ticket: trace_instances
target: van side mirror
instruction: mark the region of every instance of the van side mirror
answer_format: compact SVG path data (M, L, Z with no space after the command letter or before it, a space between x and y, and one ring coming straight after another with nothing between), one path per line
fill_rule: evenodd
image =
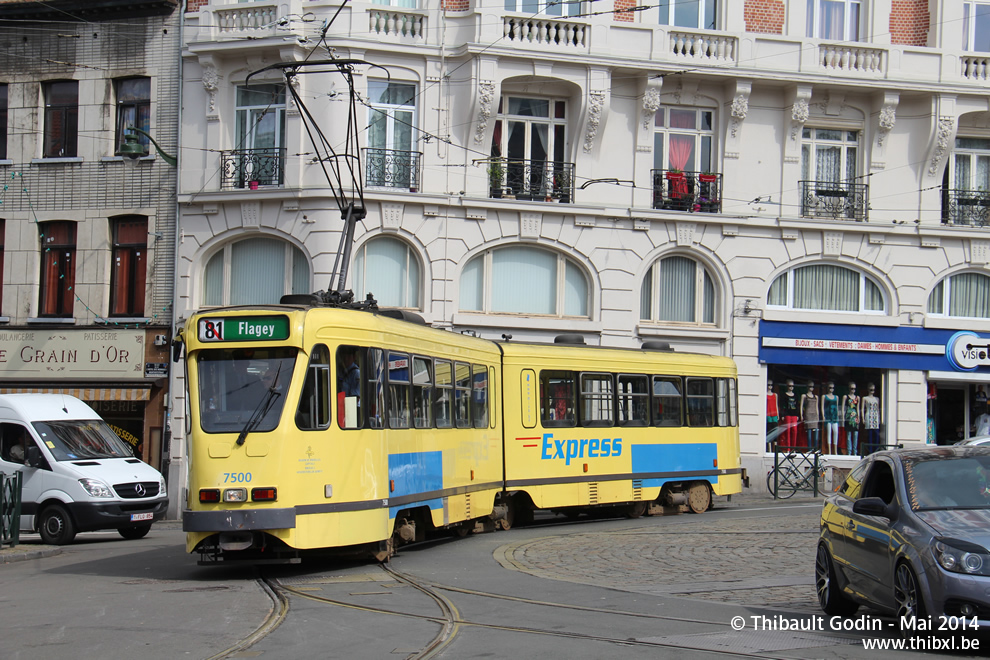
M38 447L32 444L26 448L26 459L25 463L27 466L36 468L43 467L43 461L41 453Z

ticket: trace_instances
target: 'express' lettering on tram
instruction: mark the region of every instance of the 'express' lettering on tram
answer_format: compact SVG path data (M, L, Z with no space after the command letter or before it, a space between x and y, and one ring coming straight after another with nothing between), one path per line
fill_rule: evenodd
M545 460L564 459L566 465L570 465L571 459L580 458L616 457L621 455L622 449L622 438L611 439L607 438L573 439L560 440L554 439L552 433L543 433L541 459Z

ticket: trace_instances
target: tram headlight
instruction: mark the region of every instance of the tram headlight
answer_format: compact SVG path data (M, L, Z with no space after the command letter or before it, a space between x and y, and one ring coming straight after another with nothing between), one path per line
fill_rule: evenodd
M247 502L247 488L232 488L223 490L223 502Z

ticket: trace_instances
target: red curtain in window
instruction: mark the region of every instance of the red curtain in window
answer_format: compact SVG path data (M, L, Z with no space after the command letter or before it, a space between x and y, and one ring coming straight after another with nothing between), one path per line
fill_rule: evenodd
M76 223L59 221L41 224L42 258L40 306L40 316L73 316L74 258L76 236Z
M113 269L111 275L111 295L110 316L143 316L145 306L146 270L147 218L131 217L114 221Z
M5 225L5 220L0 219L0 315L2 315L2 303L3 281L4 249Z
M691 156L694 146L694 137L690 136L671 134L669 137L669 154L670 168L683 171Z

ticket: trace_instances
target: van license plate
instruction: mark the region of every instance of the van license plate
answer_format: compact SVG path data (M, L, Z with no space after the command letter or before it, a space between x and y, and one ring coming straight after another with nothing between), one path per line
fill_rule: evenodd
M153 513L144 513L132 514L130 518L131 522L138 521L142 521L153 520Z

